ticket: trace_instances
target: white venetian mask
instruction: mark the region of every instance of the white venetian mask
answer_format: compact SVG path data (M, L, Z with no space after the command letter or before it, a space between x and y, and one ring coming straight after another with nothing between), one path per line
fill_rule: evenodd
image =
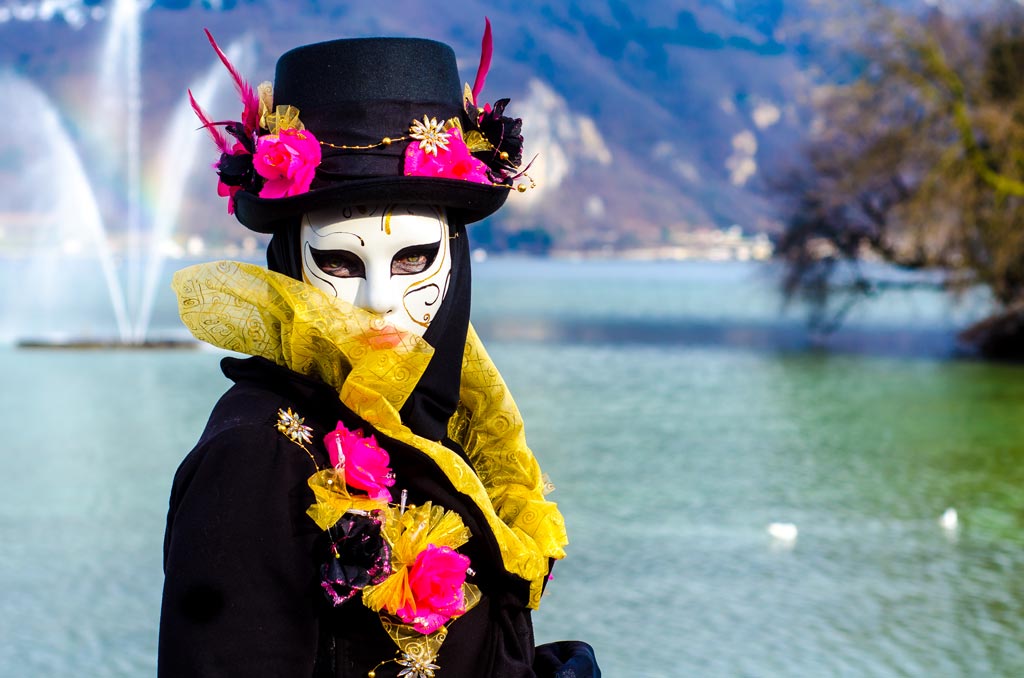
M422 205L406 206L378 206L332 208L304 214L301 228L302 266L304 280L328 295L381 316L387 324L399 330L422 336L440 308L450 281L451 259L447 218L442 208Z

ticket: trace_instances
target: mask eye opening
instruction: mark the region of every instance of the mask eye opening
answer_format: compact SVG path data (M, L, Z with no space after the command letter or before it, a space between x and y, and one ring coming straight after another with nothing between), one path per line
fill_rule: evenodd
M355 254L346 250L319 250L309 245L309 250L315 264L322 272L330 276L340 278L365 278L365 266L362 260Z
M440 249L440 241L434 243L405 247L393 256L391 266L391 275L412 275L423 272L432 266Z

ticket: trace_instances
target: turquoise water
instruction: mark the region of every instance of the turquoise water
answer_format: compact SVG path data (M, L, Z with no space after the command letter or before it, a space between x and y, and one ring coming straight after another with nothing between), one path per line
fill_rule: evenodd
M607 676L1024 676L1024 492L1024 368L945 359L951 329L980 309L950 306L936 294L916 291L858 311L841 351L810 350L790 317L781 317L764 272L753 268L637 264L491 261L475 268L475 314L484 338L524 412L531 444L555 483L572 542L536 618L538 642L575 637L592 642ZM162 528L172 473L195 439L226 382L217 369L219 351L30 351L0 348L0 401L6 425L0 471L0 674L16 676L140 676L153 674L161 577ZM794 544L774 540L765 529L772 522L794 523L800 532ZM948 506L960 512L957 531L940 528L938 518ZM635 338L621 328L639 324Z

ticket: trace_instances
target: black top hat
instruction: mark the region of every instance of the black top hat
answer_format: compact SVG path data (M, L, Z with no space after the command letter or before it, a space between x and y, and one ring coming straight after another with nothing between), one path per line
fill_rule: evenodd
M512 187L512 167L497 143L483 153L505 167L489 162L489 183L448 178L404 175L405 148L416 141L410 137L410 123L418 120L457 121L466 133L486 125L485 116L511 124L499 124L501 136L522 143L518 122L501 116L504 104L484 113L463 99L454 51L447 45L429 40L401 38L341 39L299 47L284 54L277 63L273 96L274 110L286 105L297 108L303 125L320 143L322 158L308 191L287 197L261 198L251 184L234 193L236 216L242 224L257 232L270 233L302 213L328 207L368 203L437 204L458 212L467 224L485 218L501 207ZM223 158L220 166L222 181L232 183L225 175Z

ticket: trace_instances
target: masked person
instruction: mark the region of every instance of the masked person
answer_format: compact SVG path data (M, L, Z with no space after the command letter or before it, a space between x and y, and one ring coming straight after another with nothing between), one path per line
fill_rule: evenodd
M253 357L223 359L222 370L235 383L218 402L202 436L174 477L165 541L165 578L158 663L160 676L436 676L599 676L590 646L572 641L535 647L530 612L538 606L553 561L564 556L565 526L524 437L520 414L470 324L470 262L465 226L495 212L528 178L521 174L521 122L502 115L508 100L477 106L490 56L490 25L475 86L460 88L454 53L446 44L416 39L341 40L300 47L280 57L274 82L252 90L213 45L234 76L243 100L242 120L214 124L193 104L221 151L218 190L242 225L271 235L268 268L222 261L178 271L174 280L183 321L198 339Z

